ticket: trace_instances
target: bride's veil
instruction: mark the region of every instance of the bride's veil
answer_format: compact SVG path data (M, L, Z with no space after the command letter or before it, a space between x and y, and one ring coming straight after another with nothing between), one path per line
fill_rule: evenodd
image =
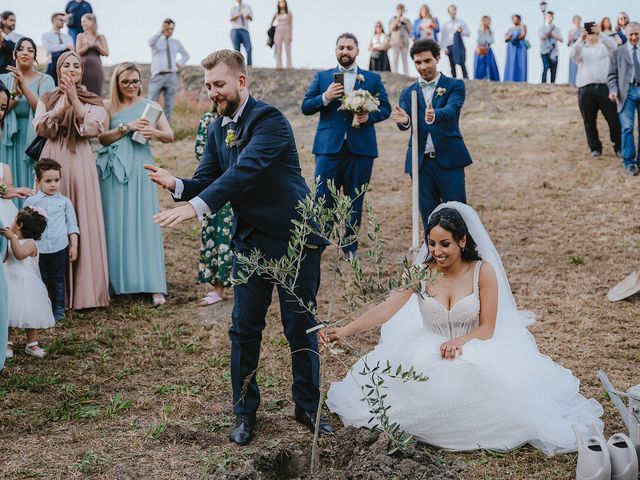
M481 258L493 266L497 277L498 287L498 309L496 325L494 336L501 336L508 333L514 333L518 330L527 331L524 327L533 324L535 320L533 313L528 311L519 311L514 298L500 257L488 233L484 227L476 211L468 205L458 202L447 202L438 206L431 215L443 208L449 208L457 210L461 215L467 227L469 233L477 245L477 250ZM426 261L429 253L426 243L424 243L415 260L415 265L421 265Z

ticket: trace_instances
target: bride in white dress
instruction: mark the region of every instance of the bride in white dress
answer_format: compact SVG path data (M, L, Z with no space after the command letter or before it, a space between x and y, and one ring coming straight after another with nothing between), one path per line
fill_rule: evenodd
M594 424L599 431L603 429L601 404L592 399L587 399L579 393L579 381L572 373L538 351L534 338L525 327L534 322L532 313L518 311L499 255L475 211L469 206L456 202L449 202L438 207L431 215L427 226L428 246L424 245L416 263L440 275L423 286L425 295L419 295L410 290L393 294L384 302L343 327L330 328L320 335L323 342L333 341L382 325L379 344L355 364L344 380L331 384L326 403L331 411L338 414L345 425L372 426L368 422L371 416L361 388L368 378L360 375L365 361L370 365L391 363L394 371L399 364L405 369L412 367L430 378L425 382L385 379L389 422L398 422L401 429L426 443L446 449L461 451L479 449L507 451L528 443L549 455L576 450L577 444L571 426L575 425L583 435L592 430Z

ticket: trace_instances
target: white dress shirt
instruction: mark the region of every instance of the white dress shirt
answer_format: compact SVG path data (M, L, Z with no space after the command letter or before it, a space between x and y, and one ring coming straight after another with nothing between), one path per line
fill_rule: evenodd
M240 5L237 4L230 7L230 18L234 17L242 12L242 16L233 21L230 22L232 31L234 29L242 29L249 30L249 21L245 18L249 16L253 17L252 10L250 6L242 2Z
M24 37L25 36L21 34L14 31L10 32L12 33L6 34L5 33L4 38L15 43L17 43L20 39Z
M190 57L188 53L180 41L176 39L172 36L167 38L160 31L149 39L148 43L152 50L151 75L155 75L160 73L177 72L178 67L184 66ZM170 66L167 54L167 46L169 48ZM178 52L181 57L179 63L177 59Z
M344 93L346 94L351 93L354 89L357 78L358 72L358 68L356 64L354 64L346 68L339 65L338 68L341 73L344 73ZM322 95L323 106L326 106L331 102L326 98L325 91ZM346 71L352 69L352 71Z
M422 92L425 103L425 105L432 101L436 88L437 83L439 80L441 75L439 71L433 82L435 82L433 86L430 85L425 87L421 87ZM430 132L428 135L424 153L431 153L435 152L435 148L433 144L432 138ZM420 78L419 77L418 82L424 79Z
M74 43L72 38L68 34L53 30L43 34L42 39L43 46L48 53L48 62L51 63L51 54L57 52L67 50L74 50Z
M449 46L453 45L454 41L454 36L459 27L462 29L462 36L466 37L470 36L470 31L466 23L462 20L456 18L455 20L450 20L444 23L441 29L441 46L444 51Z
M207 215L212 214L211 210L204 200L197 196L192 199L189 202L193 207L196 212L199 219L202 220ZM221 127L227 126L226 125L231 122L237 123L243 112L248 101L248 97L236 112L233 117L223 116ZM172 194L175 199L180 200L184 189L184 185L181 179L176 178L176 185L175 190Z
M607 84L607 79L610 60L611 55L617 46L616 42L612 38L607 35L600 33L599 38L599 42L592 45L582 40L579 40L573 44L570 53L571 60L578 65L576 81L576 87L582 87L591 84Z

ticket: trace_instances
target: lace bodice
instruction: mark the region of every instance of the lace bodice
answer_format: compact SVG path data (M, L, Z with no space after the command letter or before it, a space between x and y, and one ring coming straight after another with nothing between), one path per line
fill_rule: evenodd
M479 273L482 261L478 261L475 266L474 273L474 289L471 294L461 299L449 310L434 298L425 296L418 299L421 314L424 327L432 332L450 339L464 335L479 325L480 303L478 281Z

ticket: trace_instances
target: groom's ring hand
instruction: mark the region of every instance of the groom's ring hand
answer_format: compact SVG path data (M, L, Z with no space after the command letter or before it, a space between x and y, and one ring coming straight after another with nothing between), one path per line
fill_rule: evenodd
M158 224L162 227L173 228L185 221L197 217L196 209L189 203L186 204L154 215L154 222Z

